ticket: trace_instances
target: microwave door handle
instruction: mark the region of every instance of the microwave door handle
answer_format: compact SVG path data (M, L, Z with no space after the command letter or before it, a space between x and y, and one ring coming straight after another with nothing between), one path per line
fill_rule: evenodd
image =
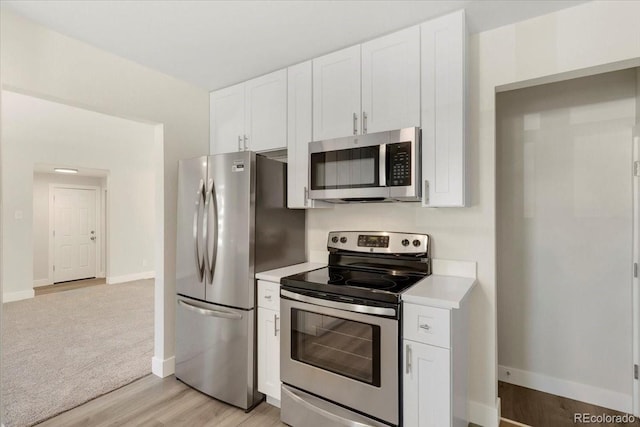
M382 143L379 147L379 187L386 187L386 168L387 170L386 163L386 149L387 145Z

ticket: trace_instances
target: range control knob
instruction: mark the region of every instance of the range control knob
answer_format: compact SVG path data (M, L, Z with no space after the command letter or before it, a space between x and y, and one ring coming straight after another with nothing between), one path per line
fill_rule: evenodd
M345 243L347 242L347 238L345 237L341 237L340 240L340 242L344 244Z
M412 241L414 247L419 247L421 244L420 240L416 239L414 241L413 239L413 243Z
M334 243L338 243L338 239L339 240L337 236L333 236L331 239L332 242Z
M402 243L402 245L406 247L406 245L407 247L410 243L408 239L403 239L401 243Z

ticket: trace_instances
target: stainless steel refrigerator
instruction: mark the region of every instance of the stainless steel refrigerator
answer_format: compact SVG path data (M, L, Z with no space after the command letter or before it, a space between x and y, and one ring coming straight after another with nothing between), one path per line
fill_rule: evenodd
M286 192L286 164L247 151L184 160L179 162L179 180L176 281L176 377L196 389L215 398L244 409L251 409L264 396L257 391L256 354L256 290L255 273L305 261L305 211L287 209Z

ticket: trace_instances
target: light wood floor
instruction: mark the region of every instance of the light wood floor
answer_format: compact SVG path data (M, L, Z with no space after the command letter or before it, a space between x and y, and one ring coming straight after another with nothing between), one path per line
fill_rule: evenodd
M176 426L203 427L207 426L226 427L238 426L251 427L263 427L286 426L280 422L280 409L263 402L249 413L206 396L185 385L172 376L162 379L151 374L139 380L50 419L37 425L43 427L63 426L67 427L104 426Z
M65 282L50 285L35 287L34 290L35 296L77 289L92 286L106 284L106 278L93 278L91 279L79 280L75 281Z

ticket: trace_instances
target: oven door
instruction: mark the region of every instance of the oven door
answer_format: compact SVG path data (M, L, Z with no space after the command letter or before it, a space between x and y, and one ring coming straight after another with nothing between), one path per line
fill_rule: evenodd
M399 396L398 331L397 308L363 306L313 297L281 289L281 378L282 382L396 426L399 421ZM366 314L371 312L379 314Z

